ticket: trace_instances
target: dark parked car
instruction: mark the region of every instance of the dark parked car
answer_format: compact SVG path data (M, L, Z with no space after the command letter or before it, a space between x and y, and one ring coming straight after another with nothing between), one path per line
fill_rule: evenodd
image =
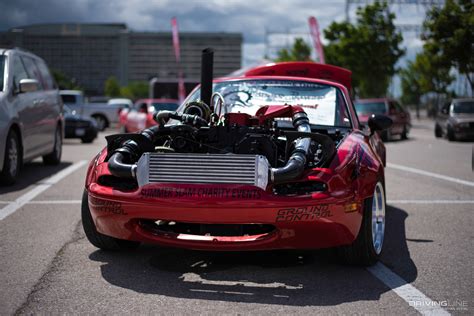
M75 110L73 110L66 106L64 106L65 130L65 138L80 138L83 143L92 143L97 136L98 132L97 123L91 118L84 117L77 114Z
M468 99L455 99L451 102L446 104L441 110L436 121L435 128L435 137L441 137L446 136L451 141L459 139L474 139L474 101L473 97Z
M381 114L389 116L392 120L393 124L391 128L382 132L381 135L383 140L386 141L391 140L394 135L400 135L402 139L407 139L411 126L411 118L409 112L395 100L387 98L379 98L375 99L360 99L355 101L355 106L359 120L362 124L367 125L368 118L373 114Z

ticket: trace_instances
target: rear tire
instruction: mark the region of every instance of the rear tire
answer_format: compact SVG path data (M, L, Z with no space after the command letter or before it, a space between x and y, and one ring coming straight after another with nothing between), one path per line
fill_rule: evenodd
M374 264L378 261L383 248L383 243L385 232L385 211L386 207L385 202L384 185L379 181L374 188L374 196L365 200L364 203L363 217L360 229L357 238L351 245L338 248L337 251L338 256L342 262L347 264L369 266Z
M98 232L92 218L89 207L88 202L88 194L85 189L82 198L81 213L82 223L85 234L90 243L96 247L105 250L129 250L137 248L140 244L139 242L124 240L119 239L104 235Z
M437 124L435 126L435 131L434 131L436 139L437 138L441 138L443 135L441 127Z
M55 134L55 140L53 152L47 155L43 156L43 163L47 165L57 165L61 162L62 148L62 138L61 127L57 126Z
M408 138L408 129L406 125L404 125L403 131L401 135L401 139L403 140L407 140Z
M7 137L5 151L4 164L3 169L0 174L0 183L6 185L11 185L15 183L21 166L21 162L22 158L21 149L19 138L16 131L11 130Z

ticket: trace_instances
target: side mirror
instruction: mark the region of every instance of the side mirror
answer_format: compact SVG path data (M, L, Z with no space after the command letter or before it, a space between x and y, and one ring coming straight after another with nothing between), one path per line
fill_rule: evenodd
M33 92L37 91L39 86L39 82L35 79L21 79L19 83L19 92L22 93Z
M368 125L371 131L371 135L376 131L380 131L385 130L391 127L393 123L392 119L387 116L379 114L372 114L369 119L368 121Z

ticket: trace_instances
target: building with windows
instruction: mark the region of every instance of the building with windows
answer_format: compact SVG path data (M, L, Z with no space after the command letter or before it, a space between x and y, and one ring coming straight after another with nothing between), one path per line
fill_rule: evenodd
M149 81L152 77L165 84L174 84L177 80L177 66L174 54L171 32L133 32L124 24L39 24L13 28L5 32L0 32L0 47L20 47L30 51L44 59L51 69L58 70L74 80L90 94L99 95L103 93L104 83L110 76L115 76L119 81L121 85L126 85L131 81ZM215 50L214 61L214 77L223 76L241 68L243 35L239 33L180 33L181 65L187 84L187 89L199 81L201 52L204 48L211 47Z

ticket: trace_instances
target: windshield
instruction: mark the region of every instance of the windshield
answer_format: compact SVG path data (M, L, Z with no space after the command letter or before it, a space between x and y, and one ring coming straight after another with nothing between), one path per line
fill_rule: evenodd
M253 80L239 80L219 82L214 84L213 91L221 94L225 100L225 107L222 113L239 112L254 115L259 108L268 105L299 105L303 107L309 118L311 124L328 126L349 127L351 126L346 106L341 93L336 87L312 82L292 80L279 80L277 79L265 80L251 79ZM200 99L200 90L198 89L189 97L187 101L193 101Z
M356 102L355 104L356 112L359 114L382 114L386 113L386 106L384 102Z
M460 113L469 114L473 114L474 112L474 100L470 101L459 101L453 105L453 113L462 114Z
M5 56L0 56L0 91L3 91L4 85L4 76L5 60Z
M63 103L68 104L75 104L76 102L76 95L74 95L62 94L61 96Z
M176 103L157 103L153 102L152 105L156 112L163 110L175 111L178 107L178 104Z

